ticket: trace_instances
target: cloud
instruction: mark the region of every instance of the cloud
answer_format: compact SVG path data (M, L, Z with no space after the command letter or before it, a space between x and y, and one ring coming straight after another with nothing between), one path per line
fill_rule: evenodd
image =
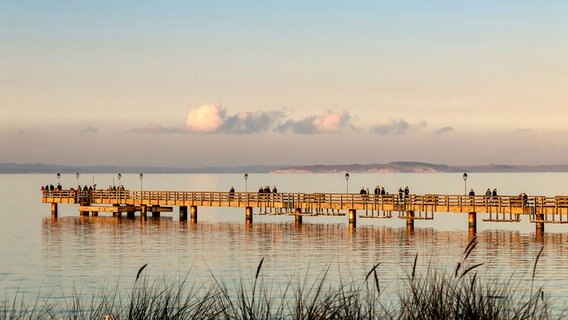
M98 132L98 128L92 127L93 126L88 126L88 127L80 131L81 134L94 134Z
M420 122L416 124L409 124L405 119L395 120L394 119L384 124L380 124L371 129L373 133L381 135L401 135L405 134L409 131L418 129L426 127L426 122Z
M295 133L300 134L311 134L334 133L340 132L343 128L353 128L352 121L352 117L349 112L336 113L329 110L326 114L317 116L313 115L300 120L289 119L285 122L273 129L275 132L284 133L290 130Z
M168 134L185 133L187 132L183 129L185 128L168 127L164 127L158 124L150 124L145 127L139 128L134 128L130 130L131 132L143 134Z
M226 111L218 104L205 104L190 110L187 116L186 127L188 131L196 133L212 133L217 132L226 120Z
M240 112L233 116L228 117L219 129L220 132L231 134L243 134L260 133L268 131L274 124L284 116L284 112L278 111L264 112L260 111L258 112Z
M249 134L266 132L285 116L283 111L267 111L245 112L240 112L234 115L228 116L225 108L218 104L206 104L190 110L187 117L186 128L188 132L197 133L212 133L235 134Z
M435 130L434 133L436 135L440 135L451 132L455 129L454 128L450 126L445 126Z

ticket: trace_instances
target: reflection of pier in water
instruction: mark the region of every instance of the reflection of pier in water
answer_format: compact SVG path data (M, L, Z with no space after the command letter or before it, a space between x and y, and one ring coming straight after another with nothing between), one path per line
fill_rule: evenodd
M69 239L69 234L73 234L80 238L93 238L91 234L98 232L107 234L112 232L112 240L118 242L140 235L154 235L166 232L181 234L208 234L221 233L229 237L262 237L262 243L268 247L281 247L284 241L296 240L304 244L332 239L342 242L352 250L367 251L369 255L374 255L378 246L403 251L408 248L407 256L416 255L416 243L456 243L458 248L465 248L472 237L476 237L484 244L475 249L485 256L502 256L497 251L503 250L502 254L510 255L513 260L525 261L529 257L534 257L536 248L530 239L531 235L516 231L494 230L487 230L479 234L469 234L459 231L444 231L431 228L421 228L409 233L408 229L373 225L367 225L356 228L345 228L345 224L337 223L305 224L285 223L271 223L261 222L253 224L227 223L228 222L190 224L169 218L134 219L103 216L97 217L67 216L56 219L44 218L42 222L42 233L47 243L52 243L55 249L61 248L57 239ZM555 246L556 254L562 253L568 254L568 234L560 233L543 234L542 243ZM424 252L423 254L430 255L435 252ZM543 256L548 254L544 251Z
M409 232L413 232L415 220L433 220L436 212L459 213L467 213L469 232L475 234L477 225L477 213L483 213L487 215L483 220L489 222L520 222L520 215L527 215L530 222L535 223L537 233L543 234L545 223L563 224L568 223L568 196L547 197L543 196L482 196L429 194L423 195L412 194L408 195L391 194L387 195L326 193L264 193L242 192L184 192L162 191L119 191L97 190L89 191L58 190L42 192L42 202L51 204L52 216L57 218L58 204L78 204L80 216L98 216L100 212L110 213L114 216L120 216L124 212L129 217L134 217L137 211L144 220L149 212L155 217L159 217L162 212L173 212L173 206L179 207L179 219L184 222L188 217L188 206L190 210L190 222L197 222L197 207L228 207L245 209L245 221L252 224L253 214L262 215L289 215L295 217L295 224L302 225L302 216L348 216L349 225L355 228L357 218L372 218L389 219L394 217L406 220L406 225Z

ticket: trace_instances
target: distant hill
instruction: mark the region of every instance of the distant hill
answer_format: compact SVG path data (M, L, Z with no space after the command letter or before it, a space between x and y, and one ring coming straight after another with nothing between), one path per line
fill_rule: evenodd
M294 166L273 170L273 172L280 173L292 172L301 173L326 173L347 172L370 173L396 173L400 172L417 173L440 172L568 172L568 165L553 165L531 166L498 165L462 166L450 166L443 164L435 164L420 162L392 162L387 164L356 164L334 165L322 165Z
M568 165L546 165L536 166L496 164L473 166L451 166L443 164L436 164L421 162L401 161L384 164L352 164L330 165L321 164L317 165L295 166L263 166L211 167L190 168L180 167L141 167L103 166L69 166L38 163L34 164L0 163L0 173L73 173L77 172L84 173L184 173L285 173L328 173L347 172L370 173L396 173L401 172L418 173L441 172L568 172Z

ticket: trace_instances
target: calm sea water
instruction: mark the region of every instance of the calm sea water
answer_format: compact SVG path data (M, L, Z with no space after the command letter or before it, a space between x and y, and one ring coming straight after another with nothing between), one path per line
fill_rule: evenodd
M406 232L404 219L358 219L357 229L349 229L346 217L304 217L302 227L296 227L292 216L255 216L253 226L244 225L244 209L198 208L198 223L179 222L177 208L157 219L117 219L103 214L99 217L79 217L77 205L59 205L59 219L51 220L49 204L41 203L39 186L57 182L56 175L0 175L0 298L18 294L33 300L37 295L63 299L77 289L87 292L119 283L126 291L130 288L140 267L148 262L145 274L151 278L174 278L189 274L191 280L208 283L214 277L229 283L252 279L260 259L265 258L262 274L266 282L278 286L306 278L312 279L328 268L327 281L337 283L341 279L362 279L375 264L380 262L379 274L384 285L394 294L417 254L419 266L452 270L461 258L464 250L471 238L467 231L467 214L436 214L434 221L416 221L413 235ZM536 284L545 286L545 291L562 303L568 296L568 233L568 225L546 225L544 239L536 241L535 226L524 217L520 223L482 223L483 215L478 215L478 236L479 243L469 260L473 263L483 262L479 272L489 279L507 280L513 275L514 283L528 288L534 263L539 250L544 247L537 269ZM568 173L481 174L471 173L466 185L481 194L488 188L497 188L500 194L568 195ZM378 183L391 192L408 185L413 193L462 194L465 186L461 174L354 174L349 179L349 192L357 192L363 186L372 190ZM122 182L128 189L194 191L227 191L233 185L237 191L245 191L243 174L145 174L142 187L138 175L122 174ZM256 191L259 186L277 186L281 192L346 192L347 185L342 173L334 174L249 174L247 185L248 191ZM96 183L100 188L119 182L113 174L82 174L79 181L80 185ZM60 179L64 187L75 186L77 182L74 175L64 174Z

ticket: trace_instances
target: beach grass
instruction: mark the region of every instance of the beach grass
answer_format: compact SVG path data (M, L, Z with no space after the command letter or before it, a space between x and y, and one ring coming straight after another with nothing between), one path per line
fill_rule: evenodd
M406 271L394 296L385 297L380 273L381 263L372 266L362 281L347 280L331 281L327 279L328 269L324 270L316 277L306 277L297 283L291 281L284 287L275 287L265 283L262 273L264 258L259 262L253 279L239 282L234 287L212 275L210 281L204 282L191 279L190 274L180 279L170 282L163 279L151 281L143 274L144 266L139 270L134 284L128 294L121 293L118 288L103 288L93 294L87 295L78 291L72 292L71 299L56 303L49 299L24 303L20 295L0 300L0 319L67 319L71 320L96 319L288 319L464 319L562 319L566 313L562 310L552 310L550 299L542 287L521 287L510 279L506 281L491 281L483 279L478 272L483 263L470 263L468 258L477 245L477 240L473 239L465 249L462 260L457 263L453 272L445 272L430 266L419 270L417 254L411 268ZM533 285L540 253L535 259L532 275Z

